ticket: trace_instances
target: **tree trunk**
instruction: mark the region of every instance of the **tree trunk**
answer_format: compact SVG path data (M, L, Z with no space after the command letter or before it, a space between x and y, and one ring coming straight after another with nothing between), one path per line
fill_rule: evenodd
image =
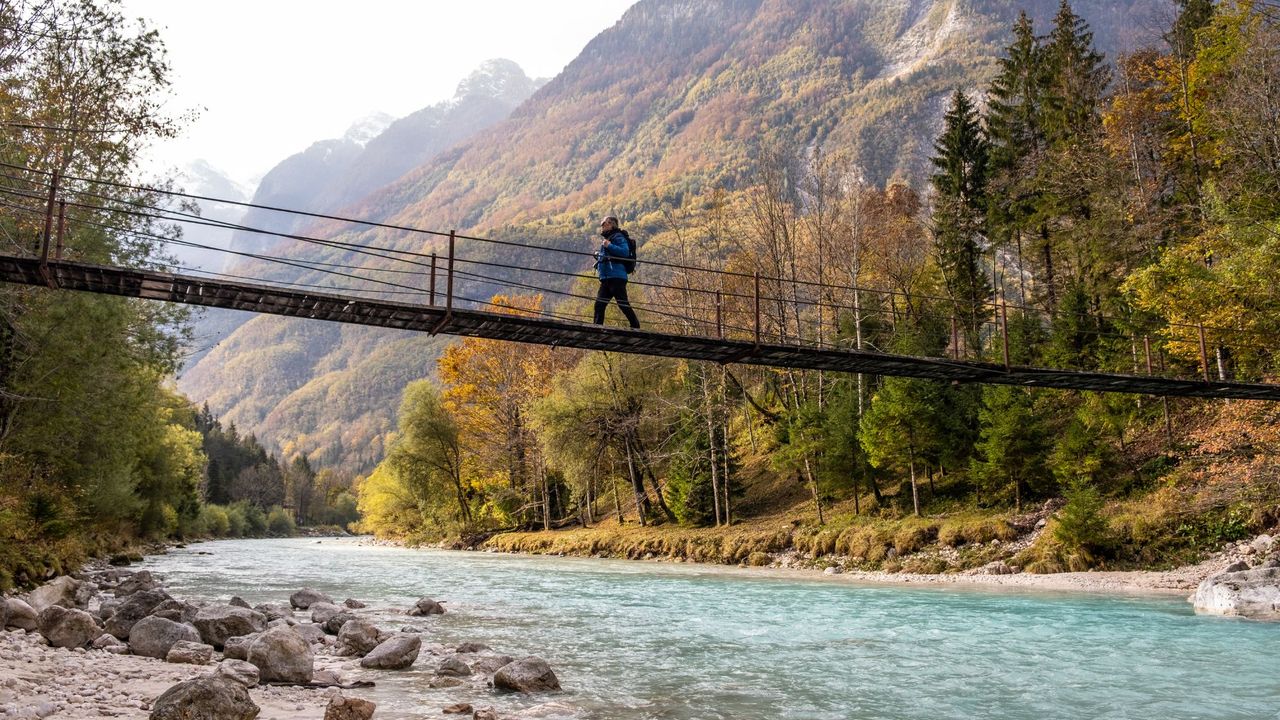
M825 525L825 520L824 513L820 498L816 480L812 472L808 456L804 456L804 466L807 479L811 492L817 514L819 525Z
M913 455L909 462L910 479L912 492L913 508L913 514L918 517L920 515L917 482L914 459Z
M650 506L647 494L644 489L643 480L637 472L630 438L626 438L624 442L625 446L628 472L634 495L640 525L645 527L650 511Z

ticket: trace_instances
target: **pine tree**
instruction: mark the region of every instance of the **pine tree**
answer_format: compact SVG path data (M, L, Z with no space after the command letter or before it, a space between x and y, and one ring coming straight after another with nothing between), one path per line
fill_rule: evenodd
M991 149L991 165L993 172L1010 171L1018 166L1025 156L1041 154L1044 144L1042 115L1046 81L1041 60L1041 50L1034 33L1033 23L1024 11L1020 15L1013 28L1014 39L1000 60L1000 72L990 85L987 92L988 104L987 126Z
M1100 116L1101 100L1110 80L1111 74L1103 55L1093 47L1093 35L1086 21L1074 12L1068 0L1061 0L1060 7L1044 48L1044 57L1049 75L1045 106L1044 125L1047 136L1052 145L1060 146L1078 142L1097 133L1101 128Z
M973 104L963 92L957 90L944 120L944 130L936 142L933 163L937 170L931 179L935 192L933 220L935 247L948 292L954 304L952 311L964 330L966 345L974 353L979 349L979 331L987 316L987 304L992 292L980 263L981 244L986 233L987 176L989 159L989 146Z

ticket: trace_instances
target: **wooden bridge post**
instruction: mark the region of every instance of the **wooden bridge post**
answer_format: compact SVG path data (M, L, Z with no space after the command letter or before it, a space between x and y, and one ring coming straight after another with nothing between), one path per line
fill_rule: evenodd
M761 293L760 274L757 270L754 274L754 324L755 344L758 349L761 342Z
M1168 396L1161 396L1163 415L1167 443L1172 443L1172 429L1169 408ZM1153 366L1150 342L1149 336L1143 335L1146 372L1149 377L1153 374Z
M456 230L451 230L449 236L449 247L447 277L446 317L450 316L453 306L454 286L455 244Z
M429 291L429 295L430 305L434 306L436 303L436 287L437 265L437 253L432 251L431 256Z
M953 313L950 320L951 322L951 333L952 353L953 359L958 360L960 356L959 337L956 317Z
M65 230L65 214L66 202L62 199L59 203L58 222L57 228L55 250L55 260L61 260L63 253L63 242Z

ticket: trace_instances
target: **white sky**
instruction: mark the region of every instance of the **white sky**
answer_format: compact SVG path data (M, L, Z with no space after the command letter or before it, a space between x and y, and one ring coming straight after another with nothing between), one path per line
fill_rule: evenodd
M174 95L166 107L171 113L195 108L200 116L179 139L152 149L153 163L170 168L202 158L243 184L256 179L281 160L320 139L340 137L355 120L380 111L399 117L452 96L457 83L485 60L501 56L517 62L532 77L554 77L596 35L614 24L635 0L360 0L356 2L277 0L223 0L214 3L185 0L123 0L125 17L143 17L162 33L173 69Z

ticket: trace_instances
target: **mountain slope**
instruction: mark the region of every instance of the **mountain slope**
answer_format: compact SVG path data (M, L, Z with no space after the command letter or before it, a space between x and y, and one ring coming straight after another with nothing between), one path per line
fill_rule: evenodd
M947 96L958 87L978 93L991 76L1018 9L1012 3L989 0L643 0L586 46L579 56L505 120L439 154L349 209L349 215L435 229L453 228L557 242L577 242L592 215L611 211L631 220L666 203L680 205L716 189L740 187L752 170L752 159L764 143L779 143L798 152L816 145L847 150L868 180L922 182ZM212 408L270 441L364 470L399 401L398 378L427 375L442 340L354 327L335 330L308 321L259 318L245 326L232 351L213 353L195 368L197 379L183 388L198 399L217 392ZM1164 0L1081 1L1074 5L1096 27L1098 46L1109 54L1142 42L1141 28L1161 26L1151 18L1170 7ZM321 225L307 230L357 242L423 249L422 237ZM309 342L305 355L316 358L302 376L288 374L276 361L276 325L288 325L288 347ZM287 242L278 250L327 261L353 262L359 258ZM1042 33L1057 8L1057 0L1035 0L1026 4ZM278 278L320 281L302 272L276 270Z

